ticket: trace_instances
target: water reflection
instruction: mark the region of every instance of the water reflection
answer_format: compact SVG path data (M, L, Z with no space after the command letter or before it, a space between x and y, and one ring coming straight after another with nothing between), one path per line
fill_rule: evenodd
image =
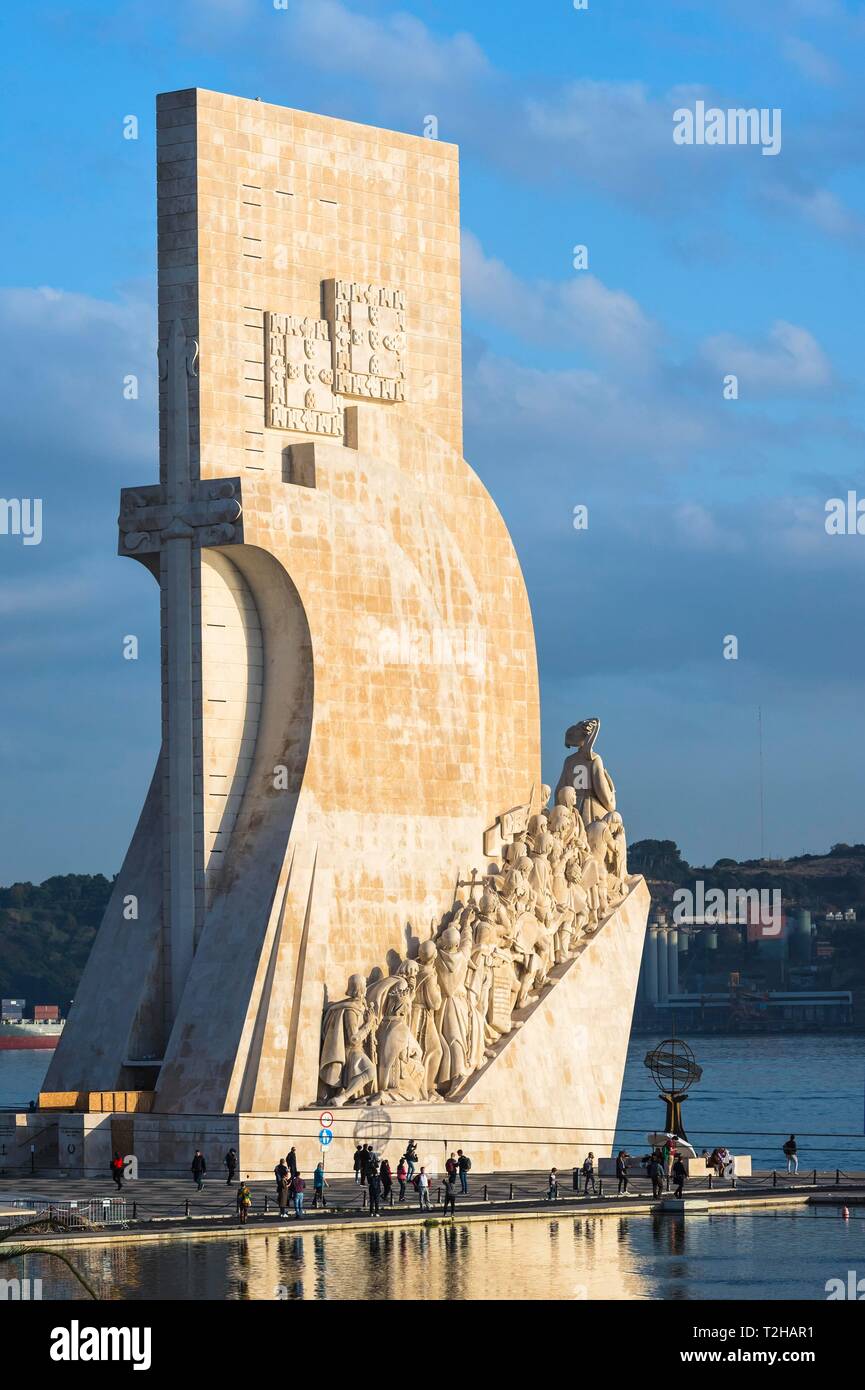
M381 1224L366 1230L327 1233L282 1231L233 1239L80 1248L70 1252L83 1273L106 1298L224 1300L422 1300L535 1299L582 1300L825 1297L825 1279L843 1274L861 1250L862 1219L842 1222L825 1210L798 1208L737 1215L679 1216L673 1214L586 1216L476 1223L446 1222L408 1228ZM60 1264L34 1256L21 1275L42 1278L45 1298L78 1298L81 1292Z

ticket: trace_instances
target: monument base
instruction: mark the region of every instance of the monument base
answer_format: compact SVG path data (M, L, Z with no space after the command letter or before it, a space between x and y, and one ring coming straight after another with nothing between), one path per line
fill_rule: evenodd
M573 959L555 969L549 985L455 1103L335 1106L327 1102L279 1113L168 1114L40 1111L0 1117L0 1171L108 1178L111 1154L134 1155L140 1179L187 1174L196 1148L203 1150L211 1177L223 1172L223 1156L231 1146L238 1152L241 1176L268 1178L278 1160L294 1145L301 1171L308 1175L322 1156L330 1173L350 1174L357 1143L369 1143L395 1167L410 1138L416 1141L420 1161L433 1175L442 1172L447 1155L462 1147L477 1172L570 1169L592 1151L597 1158L610 1153L613 1143L649 902L645 880L634 876L627 895ZM333 1141L324 1151L319 1141L322 1113L333 1114Z

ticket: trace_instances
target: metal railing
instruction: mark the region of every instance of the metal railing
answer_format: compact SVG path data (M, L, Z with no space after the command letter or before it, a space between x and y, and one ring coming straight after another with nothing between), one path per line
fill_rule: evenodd
M126 1225L130 1218L127 1200L123 1197L99 1198L80 1200L57 1200L40 1196L26 1197L19 1196L3 1202L3 1205L22 1212L21 1222L12 1224L25 1224L30 1221L48 1218L69 1229L85 1229L108 1225Z
M136 1195L58 1201L42 1195L20 1195L0 1200L0 1205L22 1212L20 1223L6 1219L6 1227L49 1216L66 1228L77 1229L182 1220L229 1222L238 1219L234 1190L217 1200L201 1200L172 1191L161 1195L142 1183ZM611 1204L617 1198L617 1178L595 1174L595 1191L587 1192L580 1172L577 1187L571 1170L560 1171L557 1191L550 1195L547 1173L470 1175L467 1195L456 1189L456 1212L489 1208L548 1208L551 1203L575 1213L592 1209L594 1199ZM838 1168L830 1170L809 1169L792 1175L773 1169L751 1176L717 1177L714 1173L688 1178L684 1185L685 1195L708 1194L721 1198L724 1192L744 1196L765 1192L810 1194L820 1190L837 1193L841 1202L845 1191L865 1190L865 1173L849 1174ZM369 1215L369 1187L347 1181L336 1181L327 1189L324 1213L338 1216ZM403 1203L399 1199L398 1183L394 1183L387 1197L380 1195L380 1211L423 1215L416 1189L408 1183ZM253 1218L276 1218L280 1209L271 1183L251 1186L252 1204L248 1215ZM643 1203L654 1200L651 1181L641 1172L630 1174L626 1197ZM429 1214L441 1216L444 1206L444 1180L433 1174L429 1190ZM314 1188L308 1183L305 1194L304 1217L313 1210ZM676 1181L664 1179L661 1197L672 1194ZM289 1201L286 1214L293 1216L293 1203Z

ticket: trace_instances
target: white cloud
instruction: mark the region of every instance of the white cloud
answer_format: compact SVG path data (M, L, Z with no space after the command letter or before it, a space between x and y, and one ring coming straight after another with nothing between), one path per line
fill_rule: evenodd
M841 72L836 63L810 42L793 36L787 36L782 45L783 56L806 78L821 85L834 86L838 84L841 78Z
M76 469L84 467L88 476L96 466L118 468L122 461L139 469L148 458L155 467L153 450L156 427L156 313L150 298L135 294L113 301L46 287L0 289L0 352L16 369L0 376L0 405L7 422L4 444L7 471L28 469L27 459L40 457L42 487L46 476L73 486L75 479L69 476L73 449ZM138 400L124 400L124 376L138 376ZM84 492L89 478L80 478Z
M466 415L469 427L497 449L502 470L510 459L518 475L524 470L526 457L542 454L546 471L536 479L540 491L570 477L590 478L594 489L619 493L632 478L651 491L663 486L662 471L683 468L713 439L714 419L695 409L663 382L639 383L610 374L578 369L546 370L526 366L485 351L467 374L465 384Z
M791 209L818 230L836 239L862 238L865 233L865 223L859 215L846 206L836 194L825 188L815 188L805 191L785 185L779 185L763 191L767 201L774 202L783 213Z
M698 501L690 500L674 505L671 515L672 527L676 538L685 549L704 551L741 551L744 547L744 540L741 528L729 526L729 518L723 519L712 512L709 507Z
M632 364L639 362L645 364L654 356L659 336L657 329L633 297L623 290L610 290L595 276L585 271L575 272L571 279L559 282L521 280L500 260L486 256L480 243L470 231L462 234L462 269L463 291L467 305L482 318L527 342L566 351L585 350Z
M830 360L808 329L780 319L773 324L763 342L747 342L731 333L721 333L707 338L700 349L703 360L724 375L732 373L738 376L740 399L750 394L792 394L796 392L822 390L833 383L833 373Z
M337 0L302 0L293 6L292 47L299 42L308 53L326 56L327 66L333 70L356 72L368 80L386 82L390 87L451 89L487 78L492 70L482 49L468 33L457 32L443 39L435 37L422 21L408 13L394 13L380 21L350 10Z

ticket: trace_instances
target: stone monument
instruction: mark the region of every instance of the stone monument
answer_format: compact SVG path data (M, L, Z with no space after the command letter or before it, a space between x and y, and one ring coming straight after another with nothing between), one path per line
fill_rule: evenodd
M594 749L599 720L578 723L553 805L541 781L538 682L532 620L521 569L501 515L462 455L457 149L437 142L197 89L160 95L157 104L160 426L159 480L121 492L118 553L144 564L159 585L162 632L162 750L143 809L39 1102L56 1114L64 1167L96 1167L119 1141L150 1171L186 1165L194 1145L237 1146L243 1171L269 1171L289 1140L311 1167L322 1109L335 1113L332 1166L346 1168L360 1124L393 1138L392 1155L413 1134L433 1158L458 1137L479 1166L563 1166L611 1146L649 899L643 879L629 876L614 785Z

